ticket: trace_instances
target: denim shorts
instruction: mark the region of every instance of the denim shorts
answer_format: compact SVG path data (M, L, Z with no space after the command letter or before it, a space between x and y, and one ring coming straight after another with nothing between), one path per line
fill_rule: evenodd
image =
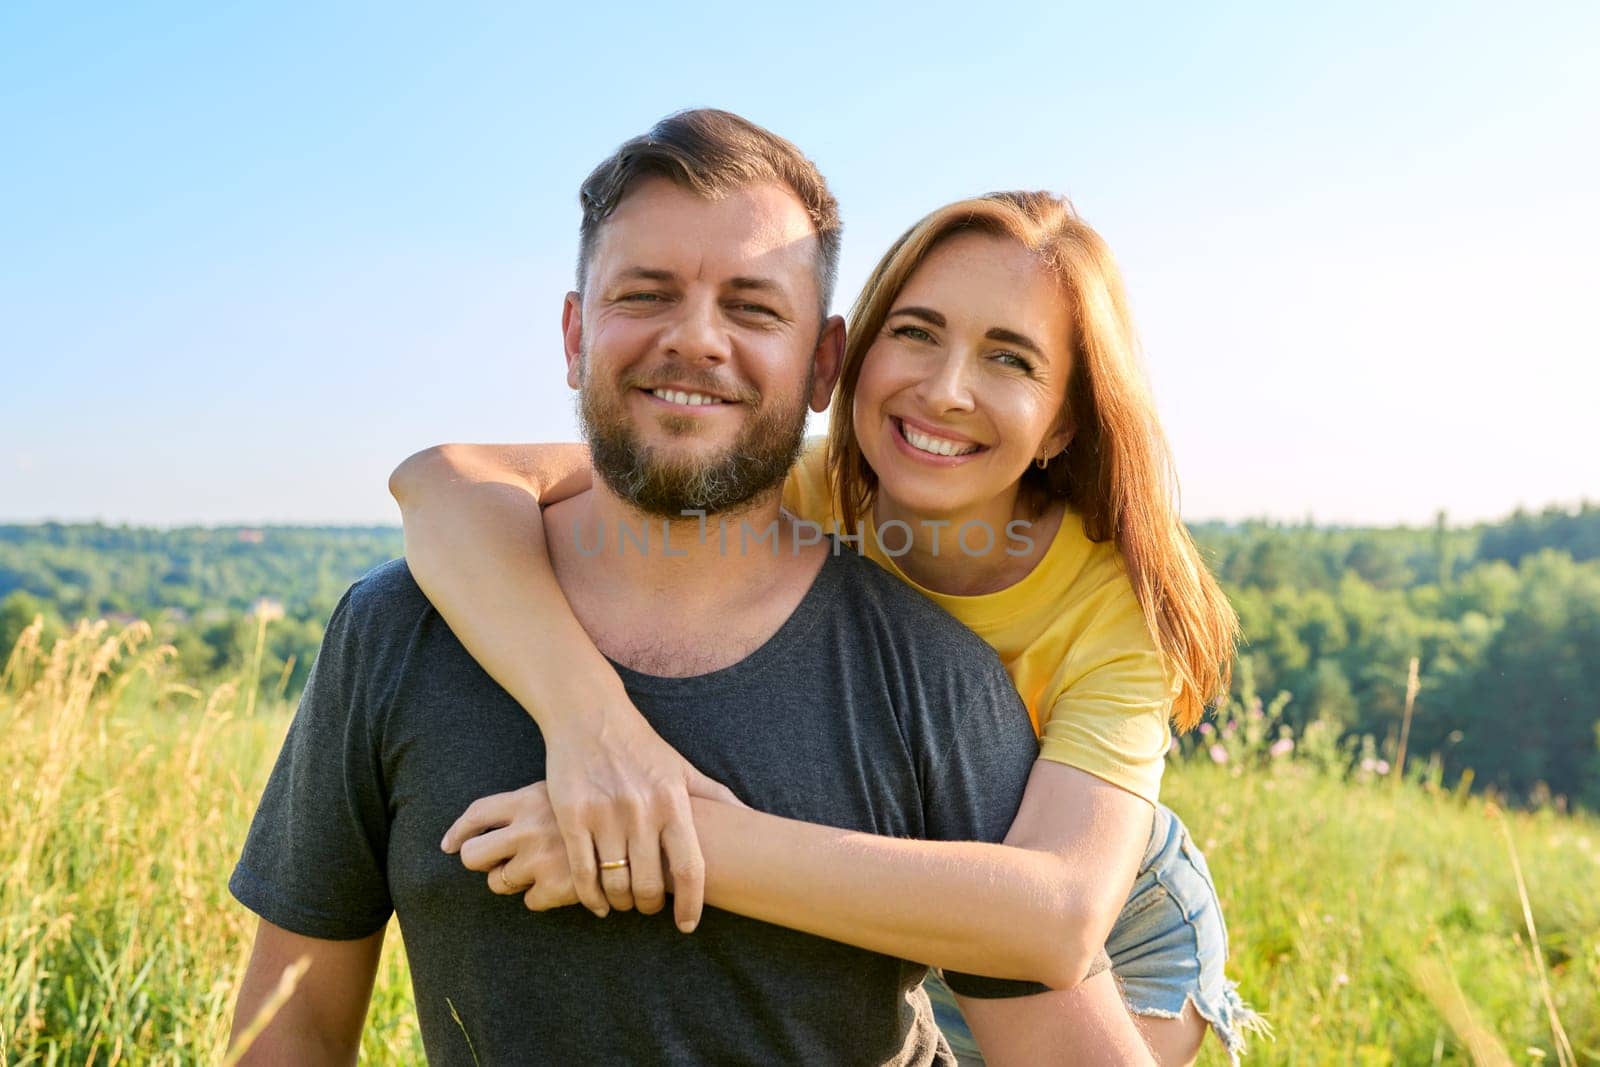
M1138 1017L1178 1018L1189 1001L1217 1034L1235 1065L1243 1052L1245 1031L1266 1032L1266 1022L1243 1002L1224 972L1228 949L1226 928L1208 864L1180 819L1165 806L1157 804L1150 840L1131 892L1105 946L1129 1010ZM937 1021L962 1065L983 1064L983 1059L948 987L934 974L925 983Z

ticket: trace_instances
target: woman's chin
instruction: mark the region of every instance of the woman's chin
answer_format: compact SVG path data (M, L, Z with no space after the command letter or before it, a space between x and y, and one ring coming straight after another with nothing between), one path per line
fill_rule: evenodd
M942 521L970 513L977 501L963 496L953 496L947 487L930 486L920 479L891 481L880 478L878 492L885 506L883 513L887 517L915 518L922 521ZM914 480L917 484L906 484Z
M972 513L986 502L1002 495L1012 488L1012 483L991 486L992 478L983 476L990 466L988 455L953 466L925 462L899 454L890 441L883 449L862 450L864 457L878 476L877 490L891 516L897 514L929 521L940 521Z

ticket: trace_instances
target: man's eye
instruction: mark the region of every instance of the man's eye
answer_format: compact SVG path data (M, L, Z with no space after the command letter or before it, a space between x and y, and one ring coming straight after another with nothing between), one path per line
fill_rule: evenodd
M628 293L622 297L622 301L640 303L659 302L665 298L660 294L651 292Z
M745 314L750 314L767 316L771 317L777 315L772 309L763 305L751 303L741 303L734 305L734 309L740 313Z

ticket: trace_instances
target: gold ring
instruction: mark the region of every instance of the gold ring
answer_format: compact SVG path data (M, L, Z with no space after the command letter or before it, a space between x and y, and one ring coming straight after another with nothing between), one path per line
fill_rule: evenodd
M629 867L629 860L625 858L621 859L608 861L600 861L599 866L599 870L615 870Z

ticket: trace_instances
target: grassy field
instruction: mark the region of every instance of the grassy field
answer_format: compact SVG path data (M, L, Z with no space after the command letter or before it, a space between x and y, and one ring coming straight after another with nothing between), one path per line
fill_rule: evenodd
M1173 764L1165 794L1208 853L1232 927L1232 972L1247 999L1272 1019L1277 1038L1255 1043L1247 1062L1309 1064L1600 1062L1600 821L1550 812L1502 813L1488 802L1384 775L1382 765L1348 773L1304 744L1293 754L1269 755L1265 728L1245 726ZM117 632L100 627L42 651L25 634L0 680L0 948L0 1058L7 1064L218 1063L254 921L226 893L225 882L288 720L289 708L259 708L250 716L230 687L203 693L170 676L169 653L151 645L141 625ZM421 1062L403 954L393 929L364 1040L363 1063ZM1201 1062L1225 1063L1213 1041Z

